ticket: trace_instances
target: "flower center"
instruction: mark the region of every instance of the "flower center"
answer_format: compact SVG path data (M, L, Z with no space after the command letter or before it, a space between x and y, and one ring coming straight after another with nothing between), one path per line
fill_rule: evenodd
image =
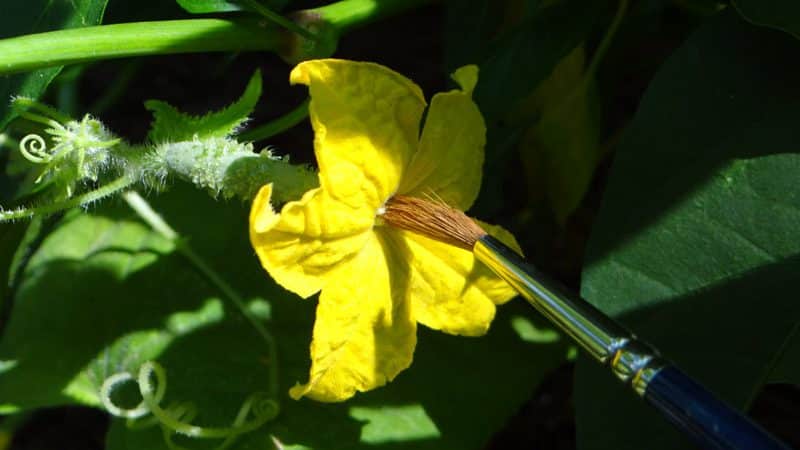
M477 240L487 233L461 211L450 207L444 203L400 195L396 195L390 198L383 207L379 208L379 216L376 216L376 224L384 224L421 235L437 241L456 246L470 251Z

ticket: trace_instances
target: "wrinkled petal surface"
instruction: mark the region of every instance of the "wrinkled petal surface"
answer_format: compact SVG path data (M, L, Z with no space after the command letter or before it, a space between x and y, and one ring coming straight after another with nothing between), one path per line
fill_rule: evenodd
M449 205L462 210L468 210L477 196L481 184L486 128L481 113L471 97L474 87L477 82L478 70L476 65L460 67L452 76L463 89L437 94L433 97L428 113L418 149L402 181L398 193L423 198L430 196L442 200Z
M320 188L310 190L300 200L287 203L279 214L275 213L270 204L272 185L268 184L261 188L252 205L250 216L250 236L251 242L263 266L280 285L304 298L311 296L320 290L340 265L354 257L365 245L371 235L374 222L374 211L366 205L351 206L332 198Z
M308 85L311 97L310 117L315 134L315 151L320 171L321 186L334 198L352 206L369 205L376 209L396 192L405 169L416 150L420 119L426 103L419 87L403 76L377 64L327 59L303 62L294 68L290 76L291 83Z
M412 316L409 304L403 300L400 293L405 292L406 274L396 270L402 262L390 260L378 235L373 233L363 249L336 274L320 295L311 348L312 364L308 384L297 385L290 390L290 395L296 399L304 395L319 401L343 401L359 392L367 391L385 384L410 365L416 341L416 323Z
M401 230L387 229L386 234L392 236L392 249L409 264L408 295L417 321L431 328L457 335L478 336L486 333L495 314L495 305L506 302L516 295L516 291L495 275L484 265L476 260L471 252L432 240L417 234ZM489 233L518 250L518 245L511 234L500 227L483 225Z

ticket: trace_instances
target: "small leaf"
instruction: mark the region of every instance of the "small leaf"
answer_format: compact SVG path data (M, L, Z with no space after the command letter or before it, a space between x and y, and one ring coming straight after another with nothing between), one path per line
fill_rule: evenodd
M247 119L252 112L261 94L262 84L260 69L253 74L241 98L222 110L199 117L191 116L180 112L166 102L155 100L147 100L144 107L153 112L154 120L147 138L155 143L191 140L195 136L201 139L216 137L226 137L235 132Z
M517 23L506 24L496 36L492 35L502 22L502 14L493 2L477 0L466 2L454 1L448 3L448 21L446 31L446 59L453 67L476 62L480 64L480 78L473 96L487 122L487 141L484 180L478 200L471 211L478 216L495 216L501 208L510 206L508 202L497 200L509 197L504 193L509 177L524 177L523 171L509 170L513 156L526 129L533 123L533 119L510 121L509 118L541 83L550 75L558 63L580 45L603 17L604 2L585 2L578 0L567 0L545 7L526 1L524 18Z
M756 395L800 317L800 303L791 289L800 273L800 155L797 148L800 141L800 62L796 57L800 43L784 33L751 25L729 10L699 28L662 66L646 91L635 116L620 143L601 210L592 233L583 276L582 295L603 310L623 321L638 335L726 401L743 409ZM575 383L578 441L582 449L659 449L687 448L686 439L597 363L582 359L578 364Z
M732 3L742 16L756 25L762 25L778 29L792 34L796 37L800 38L800 2L793 0L733 0Z
M0 39L25 34L69 28L83 27L100 24L108 0L78 0L67 2L57 2L40 0L30 1L4 1L3 6L3 13L0 17ZM9 77L0 77L0 132L17 115L8 107L11 96L23 96L37 99L61 70L61 67L54 67Z

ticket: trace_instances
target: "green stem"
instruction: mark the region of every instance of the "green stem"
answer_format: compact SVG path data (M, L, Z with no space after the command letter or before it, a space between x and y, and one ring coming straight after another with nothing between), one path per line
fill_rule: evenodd
M284 115L272 121L242 133L238 137L241 141L254 142L267 139L283 132L295 126L304 120L308 115L309 100L308 99L291 111Z
M86 193L63 201L51 203L36 207L24 208L6 211L0 211L0 222L10 221L24 219L28 219L38 215L46 215L65 210L93 203L111 195L134 184L134 181L127 177L123 176L95 190Z
M275 50L282 46L281 31L273 27L264 27L251 20L192 19L182 20L129 23L67 29L0 40L0 75L4 75L46 67L98 60L144 55L218 51Z
M70 116L65 114L54 108L27 97L15 97L11 103L12 107L16 109L21 113L28 110L32 110L37 111L48 118L52 118L61 123L66 123L73 120Z
M249 311L243 297L194 251L185 240L181 239L179 235L149 204L145 199L135 191L129 191L122 195L127 204L152 228L161 235L175 244L177 250L204 276L218 289L229 298L265 341L269 354L270 360L268 366L270 373L270 395L277 397L278 393L278 387L277 346L273 336L264 327Z
M272 11L263 5L257 0L241 0L245 5L257 13L276 24L290 31L297 33L307 39L316 40L317 38L314 34L283 16Z
M331 4L304 11L308 14L317 14L325 22L335 27L341 34L346 33L358 27L432 2L429 0L342 0Z
M595 52L591 62L586 72L584 79L584 85L588 85L594 77L600 63L603 59L612 42L625 15L628 5L628 0L620 0L614 17L606 33Z
M26 35L0 40L0 76L48 67L116 58L146 55L222 51L269 51L284 52L293 37L277 27L265 26L254 20L190 19L182 20L126 23L69 29ZM299 12L297 17L313 17L319 22L333 29L338 36L360 26L431 2L433 0L342 0L325 6ZM279 23L313 41L321 38L310 31L301 32L302 23L298 26L289 26L283 18L279 16Z

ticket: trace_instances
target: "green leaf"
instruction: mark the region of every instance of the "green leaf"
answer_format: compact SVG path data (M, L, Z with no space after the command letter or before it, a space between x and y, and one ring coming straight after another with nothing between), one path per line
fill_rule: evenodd
M448 3L447 25L445 33L448 66L452 69L464 64L478 63L480 67L480 78L474 94L475 100L487 122L487 142L484 181L480 196L472 210L478 216L495 216L507 202L497 200L507 198L504 191L509 177L524 177L523 172L508 174L513 158L521 138L535 120L530 114L518 114L530 101L531 94L553 71L559 62L581 44L604 16L604 5L600 2L586 2L578 0L565 0L545 8L529 5L523 20L515 24L502 24L502 11L492 2L476 0L466 2L454 1ZM502 31L496 36L492 35L499 27Z
M531 394L543 375L563 361L567 351L563 337L555 340L552 333L541 332L542 339L525 340L511 327L522 319L537 323L531 326L542 329L547 327L543 320L535 317L530 307L521 301L501 309L489 335L480 339L449 336L421 328L414 361L411 367L387 386L356 397L342 404L324 404L308 400L294 401L285 393L296 381L306 381L308 374L308 347L315 303L289 298L274 301L270 326L278 339L281 377L281 413L277 420L267 425L264 430L242 436L236 448L270 448L272 436L287 448L323 450L372 449L377 445L401 448L455 450L483 448L492 434L500 428ZM152 429L139 431L127 429L123 421L115 421L109 433L108 450L147 448L161 450L159 431ZM177 379L174 383L181 384L189 380Z
M135 370L144 360L155 359L166 368L168 379L166 404L173 400L193 401L200 412L195 422L207 426L228 426L246 395L269 388L269 358L266 345L228 302L177 253L172 244L149 230L121 204L109 204L90 214L76 212L48 237L27 268L8 329L0 341L0 395L4 412L62 404L98 404L99 385L114 372ZM415 448L456 449L480 449L530 395L545 374L564 360L568 344L552 333L528 305L520 300L502 307L488 337L464 339L420 328L414 365L386 387L360 396L345 404L323 404L305 400L297 402L287 397L290 385L308 379L310 341L316 302L298 299L275 285L261 268L248 242L246 206L220 203L182 184L152 202L155 208L188 239L193 248L256 308L277 341L281 412L277 420L256 431L240 437L234 448L270 448L272 435L291 448L339 449L408 444ZM115 420L108 436L108 449L166 448L158 428L128 429L122 420ZM177 443L194 448L199 444L177 439Z
M739 13L749 21L757 25L762 25L778 29L792 34L796 37L800 38L800 2L793 0L733 0L732 3Z
M138 304L142 298L152 297L156 286L150 286L150 291L130 288L125 281L144 269L169 250L169 243L153 235L143 226L131 221L119 222L112 219L76 214L49 237L27 267L24 280L15 298L15 307L0 345L0 359L5 361L0 384L1 410L8 411L75 402L97 404L97 397L91 393L89 379L78 374L95 358L99 358L104 345L124 336L124 331L147 321L144 315L147 309ZM143 354L150 353L140 346Z
M235 1L219 0L176 0L179 5L188 12L198 14L237 11L247 8L239 2ZM266 5L269 9L280 10L287 4L289 0L259 0Z
M225 137L230 135L247 120L248 116L253 110L261 95L262 85L260 70L257 70L251 78L241 98L226 108L216 112L211 112L204 116L196 117L181 113L176 109L165 102L156 100L147 100L144 107L153 112L154 120L147 138L152 142L157 143L190 140L196 136L201 139L216 137Z
M800 140L800 62L795 58L800 44L785 34L749 25L732 13L726 13L698 29L663 65L646 91L637 113L621 142L599 216L592 233L583 276L582 296L621 321L732 405L742 408L748 404L774 368L775 359L797 325L800 306L791 290L800 272L800 188L800 157L797 153ZM578 438L581 449L656 449L686 448L685 440L601 366L585 359L579 361L575 386Z
M100 24L108 0L77 0L68 2L43 0L32 0L30 1L8 1L3 3L3 13L0 19L0 38L4 38L26 34L68 28L82 27ZM15 113L9 109L9 101L12 96L22 96L38 98L60 71L62 67L53 67L11 77L0 77L0 130L4 129L9 122L15 117Z
M10 299L15 270L13 269L14 265L12 261L16 252L24 238L26 234L27 224L19 223L4 223L0 225L0 333L11 311L12 303Z
M483 114L492 120L506 116L510 112L549 75L557 64L586 38L588 34L595 26L602 10L600 2L587 2L579 0L567 0L541 10L530 18L515 26L488 45L488 50L480 64L481 77L475 91L475 98Z
M542 117L526 131L519 147L520 157L524 165L531 199L543 197L543 200L553 212L559 224L564 224L568 217L580 203L593 177L595 169L601 158L599 105L592 84L586 82L584 49L581 45L561 61L554 69L552 73L537 89L533 97L536 108Z

